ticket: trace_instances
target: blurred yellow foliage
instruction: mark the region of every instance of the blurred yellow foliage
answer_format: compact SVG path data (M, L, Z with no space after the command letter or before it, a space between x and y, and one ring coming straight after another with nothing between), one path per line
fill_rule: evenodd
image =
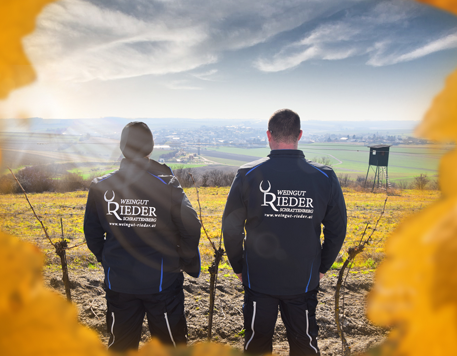
M1 50L0 61L0 99L5 99L10 91L19 87L30 83L35 80L35 73L29 61L24 52L22 45L22 38L33 31L35 26L35 18L45 5L56 0L0 0L0 46Z
M440 179L444 198L405 221L389 239L386 246L387 258L378 270L376 284L369 300L369 317L378 324L395 327L381 350L381 354L398 355L451 355L456 353L457 347L457 277L453 264L457 255L457 151L452 151L441 160ZM43 287L41 276L42 256L34 246L2 233L0 237L0 275L2 286L0 290L0 355L108 355L109 353L98 339L96 333L77 323L77 310L62 297ZM12 89L31 82L35 76L21 45L21 38L33 30L35 18L44 5L53 0L2 0L0 4L0 45L2 49L0 60L0 98L5 98ZM449 77L444 90L436 98L417 132L422 136L436 140L457 140L457 72ZM189 355L216 354L224 356L235 352L221 345L200 344L185 352L181 350L171 351L153 340L137 352L130 352L128 356L135 356L183 354ZM449 0L423 1L457 14L457 2Z
M98 338L95 332L79 324L77 318L77 310L75 306L69 303L60 295L44 287L41 277L42 256L36 247L31 244L20 241L14 237L0 233L0 275L2 286L0 290L0 355L37 355L85 355L89 356L106 355L107 351Z
M452 12L457 15L457 1L455 0L418 0L416 1L420 2L440 8L447 11Z
M41 276L42 260L42 255L34 245L21 241L15 237L0 233L0 277L3 285L0 291L0 355L31 356L106 356L115 354L108 351L99 339L95 331L81 325L77 319L77 310L75 306L69 303L60 295L44 287ZM174 349L161 345L157 340L153 339L137 352L129 352L128 356L163 356L180 355L193 356L206 354L223 356L236 355L240 353L226 346L215 344L197 344L190 349L182 348Z
M388 339L381 348L381 355L425 356L452 355L457 354L457 275L454 264L457 254L457 151L453 150L443 157L440 163L440 184L442 192L442 198L416 215L404 221L387 241L385 246L386 258L377 271L375 286L369 297L368 316L375 323L394 328ZM444 90L436 96L423 121L416 132L420 136L438 141L457 141L457 70L447 78ZM422 1L437 6L457 14L457 1Z
M448 140L453 141L457 141L457 102L456 98L457 88L457 70L447 77L445 89L435 97L432 105L426 114L423 120L416 130L416 135L433 140L442 141Z
M66 301L63 297L44 287L41 275L43 260L42 255L35 246L0 232L0 278L1 282L0 295L0 355L32 356L75 355L93 356L112 355L101 342L95 332L78 323L76 307ZM11 90L32 82L35 78L35 74L22 48L21 38L34 30L35 18L44 6L55 0L1 0L0 5L0 99L5 98ZM168 355L180 353L170 351L153 340L138 353L133 351L130 355ZM205 352L224 356L232 352L225 347L218 345L202 345L194 347L193 355Z
M182 346L172 349L166 346L164 346L156 339L152 339L137 352L133 351L128 352L127 356L172 356L170 355L179 356L200 356L204 355L231 356L241 355L241 352L238 351L225 345L210 343L199 343L189 348Z

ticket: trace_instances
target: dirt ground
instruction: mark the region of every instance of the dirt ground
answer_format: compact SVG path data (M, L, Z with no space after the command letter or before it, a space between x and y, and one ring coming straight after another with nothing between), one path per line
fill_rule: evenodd
M349 345L354 353L361 352L378 344L384 340L387 331L374 326L368 322L364 313L366 296L373 283L373 272L356 271L350 274L346 284L346 289L341 293L345 296L344 319L343 325ZM213 341L228 344L240 350L243 346L243 319L242 315L243 289L241 284L231 271L222 268L219 273L213 324ZM103 287L103 269L93 269L70 271L70 279L72 283L72 297L78 308L80 321L96 331L105 344L109 337L105 322L106 304ZM186 276L184 284L185 298L185 309L188 326L189 344L206 340L208 319L209 301L209 273L202 273L198 279ZM319 345L322 356L341 355L341 344L334 319L334 293L337 280L335 271L330 271L326 277L322 280L318 297L317 319L320 327L319 334ZM288 346L285 329L279 314L274 339L274 353L281 355L288 355ZM44 272L46 284L64 295L64 289L61 272ZM146 322L143 325L142 343L147 341L150 336Z

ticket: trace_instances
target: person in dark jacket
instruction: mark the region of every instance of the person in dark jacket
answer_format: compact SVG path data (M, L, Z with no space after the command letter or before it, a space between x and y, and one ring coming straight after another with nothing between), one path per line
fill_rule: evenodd
M292 356L320 354L317 343L318 328L315 315L319 282L336 258L345 238L347 221L345 201L337 178L332 168L306 160L302 151L297 149L302 134L299 115L288 109L277 111L269 120L267 134L271 151L268 157L241 166L231 186L223 216L222 225L225 248L232 268L245 287L244 314L245 342L244 351L251 354L267 354L272 352L272 340L279 307L286 330ZM324 237L322 246L320 238L322 224Z
M84 231L88 247L103 266L105 274L105 285L107 305L107 326L110 337L108 348L117 351L138 349L143 321L146 313L151 334L167 344L187 343L187 327L184 312L183 271L194 277L198 277L200 272L200 259L198 247L200 236L200 223L194 210L179 183L170 168L148 158L153 149L153 136L147 125L141 122L130 122L122 131L120 147L125 158L121 162L119 170L94 180L91 184L88 196L84 221Z

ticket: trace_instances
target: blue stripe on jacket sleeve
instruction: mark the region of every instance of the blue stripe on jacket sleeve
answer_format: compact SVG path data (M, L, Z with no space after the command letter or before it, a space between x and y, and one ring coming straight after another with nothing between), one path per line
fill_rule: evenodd
M161 275L160 279L159 292L162 292L162 288L163 276L163 259L162 257L161 266Z
M246 259L247 274L248 282L248 287L251 288L250 279L249 273L249 269L247 257L247 252L245 251L246 256L245 260Z
M108 269L107 276L108 284L108 288L111 289L111 285L109 277L110 271L110 266Z
M148 171L149 174L158 179L163 183L167 185L167 184L164 180L157 176L149 172Z
M201 272L201 257L200 253L199 248L197 248L199 257L199 263L200 267L199 272L197 278L200 276Z
M307 286L306 287L305 293L308 292L308 288L311 280L312 275L313 265L314 261L311 266L310 276L308 282Z
M249 170L245 175L246 176L255 169L264 163L266 162L263 162L258 165Z
M318 168L312 165L307 162L310 166L314 168L323 174L328 178L329 178L327 174Z

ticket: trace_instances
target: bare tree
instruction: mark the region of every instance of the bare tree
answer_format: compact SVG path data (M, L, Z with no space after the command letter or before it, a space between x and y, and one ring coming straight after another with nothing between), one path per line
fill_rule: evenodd
M426 189L426 187L430 180L427 176L427 174L420 174L419 176L415 177L414 178L413 184L414 188L421 190L422 190Z

